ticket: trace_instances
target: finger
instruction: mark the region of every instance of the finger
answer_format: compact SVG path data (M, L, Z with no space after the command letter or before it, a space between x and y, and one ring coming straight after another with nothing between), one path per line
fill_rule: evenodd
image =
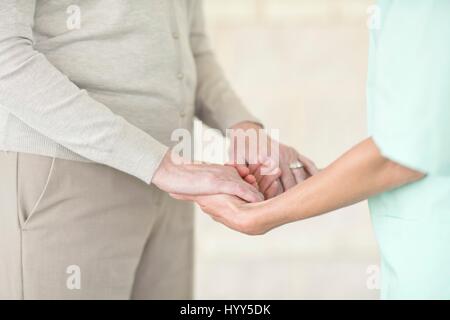
M258 170L259 172L259 169L261 165L259 164L251 164L248 166L250 173L251 174L255 174Z
M298 169L293 169L292 172L295 178L297 184L301 183L302 182L307 179L308 175L308 174L305 169L306 168L302 168Z
M267 175L261 177L263 178L259 181L258 185L261 192L265 192L274 182L280 178L282 173L280 169L278 168L279 169L275 170L273 175Z
M270 199L275 197L279 195L280 193L280 182L277 180L271 184L267 189L264 194L266 199Z
M279 170L279 161L276 161L274 158L270 157L261 157L260 159L261 163L260 170L261 175L270 175L277 174L277 170Z
M244 178L251 173L249 169L246 165L240 164L226 164L226 165L234 167L242 178Z
M283 186L284 190L288 190L296 185L296 181L291 169L290 170L289 166L283 166L282 168L282 172L281 179Z
M244 178L244 179L246 182L250 184L254 187L259 190L259 187L257 182L255 176L251 175L249 175Z
M255 176L254 176L250 174L251 175L247 175L244 179L247 183L252 184L253 184L257 181L256 180Z
M263 194L259 192L256 188L246 182L242 181L241 183L230 182L224 183L221 186L220 192L225 193L230 195L234 195L248 202L259 202L264 200Z
M280 168L275 166L274 168L274 161L270 160L265 160L265 162L258 165L253 168L250 169L251 173L256 177L258 184L267 176L277 176L277 178L280 176L281 172ZM251 171L254 170L256 171Z
M252 173L255 177L256 179L256 183L257 181L258 185L263 177L261 174L261 171L258 169L253 173Z
M305 167L308 173L312 176L316 175L319 171L317 167L313 161L306 157L302 155L297 153L298 158L300 161Z
M259 164L257 165L249 165L249 168L248 166L251 175L253 175L256 179L256 181L259 185L259 181L260 181L262 177L261 174L261 169L260 171L261 165Z

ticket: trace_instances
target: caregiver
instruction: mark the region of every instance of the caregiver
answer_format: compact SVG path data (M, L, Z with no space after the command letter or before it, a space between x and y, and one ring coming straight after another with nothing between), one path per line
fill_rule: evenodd
M371 34L368 88L368 109L370 137L352 149L320 173L278 197L262 203L250 204L231 196L190 197L175 195L180 199L197 201L205 211L230 228L249 234L262 234L280 225L312 217L347 206L371 197L369 202L374 226L381 252L382 278L381 297L385 299L450 299L450 46L450 1L425 1L385 0L379 2L381 13L381 27ZM257 177L260 182L265 178Z

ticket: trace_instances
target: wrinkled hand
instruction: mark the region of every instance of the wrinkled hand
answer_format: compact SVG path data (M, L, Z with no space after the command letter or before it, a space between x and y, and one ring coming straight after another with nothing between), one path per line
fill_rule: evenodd
M235 148L231 151L231 161L241 172L247 166L249 170L249 174L255 176L259 189L264 195L266 199L272 198L291 188L317 173L318 169L312 161L306 157L299 154L295 149L275 141L264 133L261 135L255 135L258 140L257 144L259 147L260 139L267 141L267 150L262 150L258 147L256 150L256 154L252 154L255 150L250 151L248 140L245 145L246 150L237 150L240 144L235 144ZM240 129L245 131L252 130L258 131L263 128L258 124L247 122L233 126L233 130ZM290 165L298 160L305 167L298 169L291 169Z
M258 204L249 204L242 200L236 197L227 195L199 196L193 196L172 194L170 195L176 199L186 201L193 201L197 203L204 212L208 214L216 221L221 223L231 229L251 236L261 235L266 233L278 225L274 218L275 216L266 214L264 212Z
M264 200L263 196L256 187L255 178L249 174L248 169L240 168L237 171L235 167L209 164L183 164L181 159L169 151L165 156L152 181L158 188L169 193L173 193L189 195L202 195L225 194L234 195L248 202L256 202Z
M259 186L260 191L264 193L266 199L269 199L279 195L314 175L319 172L318 170L313 162L309 159L301 155L293 148L280 143L278 144L279 154L278 153L279 160L278 175L261 175L261 165L249 166L250 174L254 175ZM304 167L297 169L291 169L290 165L298 160Z

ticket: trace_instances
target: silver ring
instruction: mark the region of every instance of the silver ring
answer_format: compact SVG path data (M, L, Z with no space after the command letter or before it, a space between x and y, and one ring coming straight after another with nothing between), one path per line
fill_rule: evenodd
M304 166L300 161L297 161L292 163L289 165L290 170L291 169L300 169L304 168Z

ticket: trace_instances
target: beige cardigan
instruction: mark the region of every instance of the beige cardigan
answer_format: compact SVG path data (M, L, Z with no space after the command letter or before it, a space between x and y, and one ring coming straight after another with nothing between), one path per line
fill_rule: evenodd
M191 129L194 115L213 127L223 129L245 120L257 121L246 110L227 82L215 59L205 34L201 0L100 0L84 1L62 0L0 0L0 150L31 153L74 160L99 162L135 176L149 183L171 141L170 137L173 130L179 128Z

